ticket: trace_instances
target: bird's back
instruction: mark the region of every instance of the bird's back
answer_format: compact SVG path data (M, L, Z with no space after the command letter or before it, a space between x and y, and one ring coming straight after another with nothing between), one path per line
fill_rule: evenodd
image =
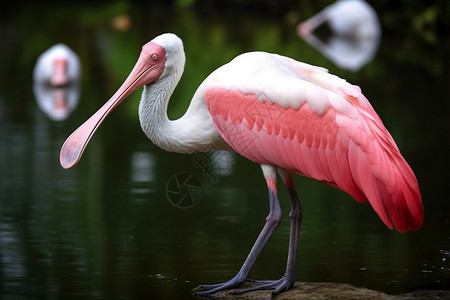
M298 62L282 56L263 53L250 53L239 57L216 71L207 79L203 92L203 98L214 122L223 139L237 152L255 162L278 166L299 174L321 181L345 191L359 202L369 201L384 223L390 228L394 226L401 232L419 228L423 222L423 209L420 192L415 175L400 153L397 146L368 101L360 92L359 88L319 68Z

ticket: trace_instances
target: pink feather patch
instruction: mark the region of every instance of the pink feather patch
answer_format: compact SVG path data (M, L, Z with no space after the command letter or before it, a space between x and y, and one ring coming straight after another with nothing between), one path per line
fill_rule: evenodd
M254 94L244 94L236 90L228 90L224 88L211 88L205 90L203 97L214 123L222 137L236 152L257 163L278 166L292 172L312 178L338 188L346 192L359 202L369 201L383 222L390 228L394 227L401 232L418 229L423 222L423 209L419 187L413 172L400 153L396 144L369 103L364 102L364 109L356 98L350 96L345 99L353 105L357 112L350 117L329 107L326 111L320 114L312 110L306 101L297 109L285 108L275 103L259 100Z

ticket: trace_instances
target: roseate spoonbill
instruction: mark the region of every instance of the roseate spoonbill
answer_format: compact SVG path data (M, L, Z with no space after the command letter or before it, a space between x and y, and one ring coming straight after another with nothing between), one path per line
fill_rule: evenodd
M418 229L423 222L423 208L418 183L412 170L401 155L393 139L368 101L357 86L352 85L321 68L299 62L284 56L260 52L242 54L209 75L198 88L186 113L178 120L168 120L167 112L168 101L183 72L185 59L182 42L175 34L163 34L144 45L137 63L126 80L116 93L89 119L76 130L66 141L61 150L60 161L64 168L70 168L78 162L86 145L104 118L123 100L139 87L144 86L142 97L139 107L139 116L142 128L151 141L165 150L183 153L221 149L232 150L255 162L260 164L268 186L270 209L267 221L243 265L235 277L224 283L200 286L200 294L206 294L238 286L245 281L256 259L281 220L281 211L277 195L276 178L278 173L286 185L291 205L291 230L286 272L280 280L261 283L254 288L239 290L239 294L254 289L274 289L273 295L286 290L294 285L295 263L302 211L293 183L292 172L307 176L343 190L360 202L369 201L383 222L390 228L394 227L401 232Z
M353 71L357 71L363 66L372 60L375 55L378 48L381 36L381 27L376 12L369 4L362 0L340 0L327 7L320 12L309 19L299 24L297 31L300 36L307 42L314 47L339 67ZM331 31L330 36L321 38L319 34L316 34L316 30L326 24Z
M34 82L40 84L45 84L54 87L58 87L65 86L72 83L78 83L81 72L81 65L78 56L67 46L63 44L56 44L44 52L37 60L33 73Z
M41 54L37 60L33 73L34 81L33 88L36 100L41 110L47 114L53 120L62 120L67 118L70 113L77 106L79 99L79 82L81 74L81 64L77 55L67 46L63 44L56 44Z

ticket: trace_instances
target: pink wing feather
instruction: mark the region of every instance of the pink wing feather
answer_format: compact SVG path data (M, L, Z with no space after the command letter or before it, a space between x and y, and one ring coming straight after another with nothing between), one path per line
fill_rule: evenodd
M257 163L275 165L296 173L321 181L344 191L360 202L369 201L383 222L392 229L394 225L398 231L403 232L420 228L423 222L423 209L419 187L414 173L401 155L395 142L366 98L360 94L356 98L350 95L344 97L356 111L351 117L335 109L331 106L323 113L319 114L312 109L306 100L298 109L286 108L278 104L258 99L255 95L250 93L244 94L235 89L216 87L204 88L203 97L214 123L224 140L238 153Z

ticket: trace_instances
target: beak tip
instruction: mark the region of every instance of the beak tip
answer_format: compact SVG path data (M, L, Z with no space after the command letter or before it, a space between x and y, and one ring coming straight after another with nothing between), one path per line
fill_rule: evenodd
M80 159L82 153L82 149L78 147L68 147L68 145L74 145L66 142L63 146L60 153L60 162L61 166L65 169L69 169L76 165Z
M60 158L60 162L61 166L65 169L69 169L73 167L76 163L77 162L70 161L66 156L62 156L61 154Z
M69 169L74 165L72 165L69 163L61 161L61 163L60 161L62 167L65 169Z

